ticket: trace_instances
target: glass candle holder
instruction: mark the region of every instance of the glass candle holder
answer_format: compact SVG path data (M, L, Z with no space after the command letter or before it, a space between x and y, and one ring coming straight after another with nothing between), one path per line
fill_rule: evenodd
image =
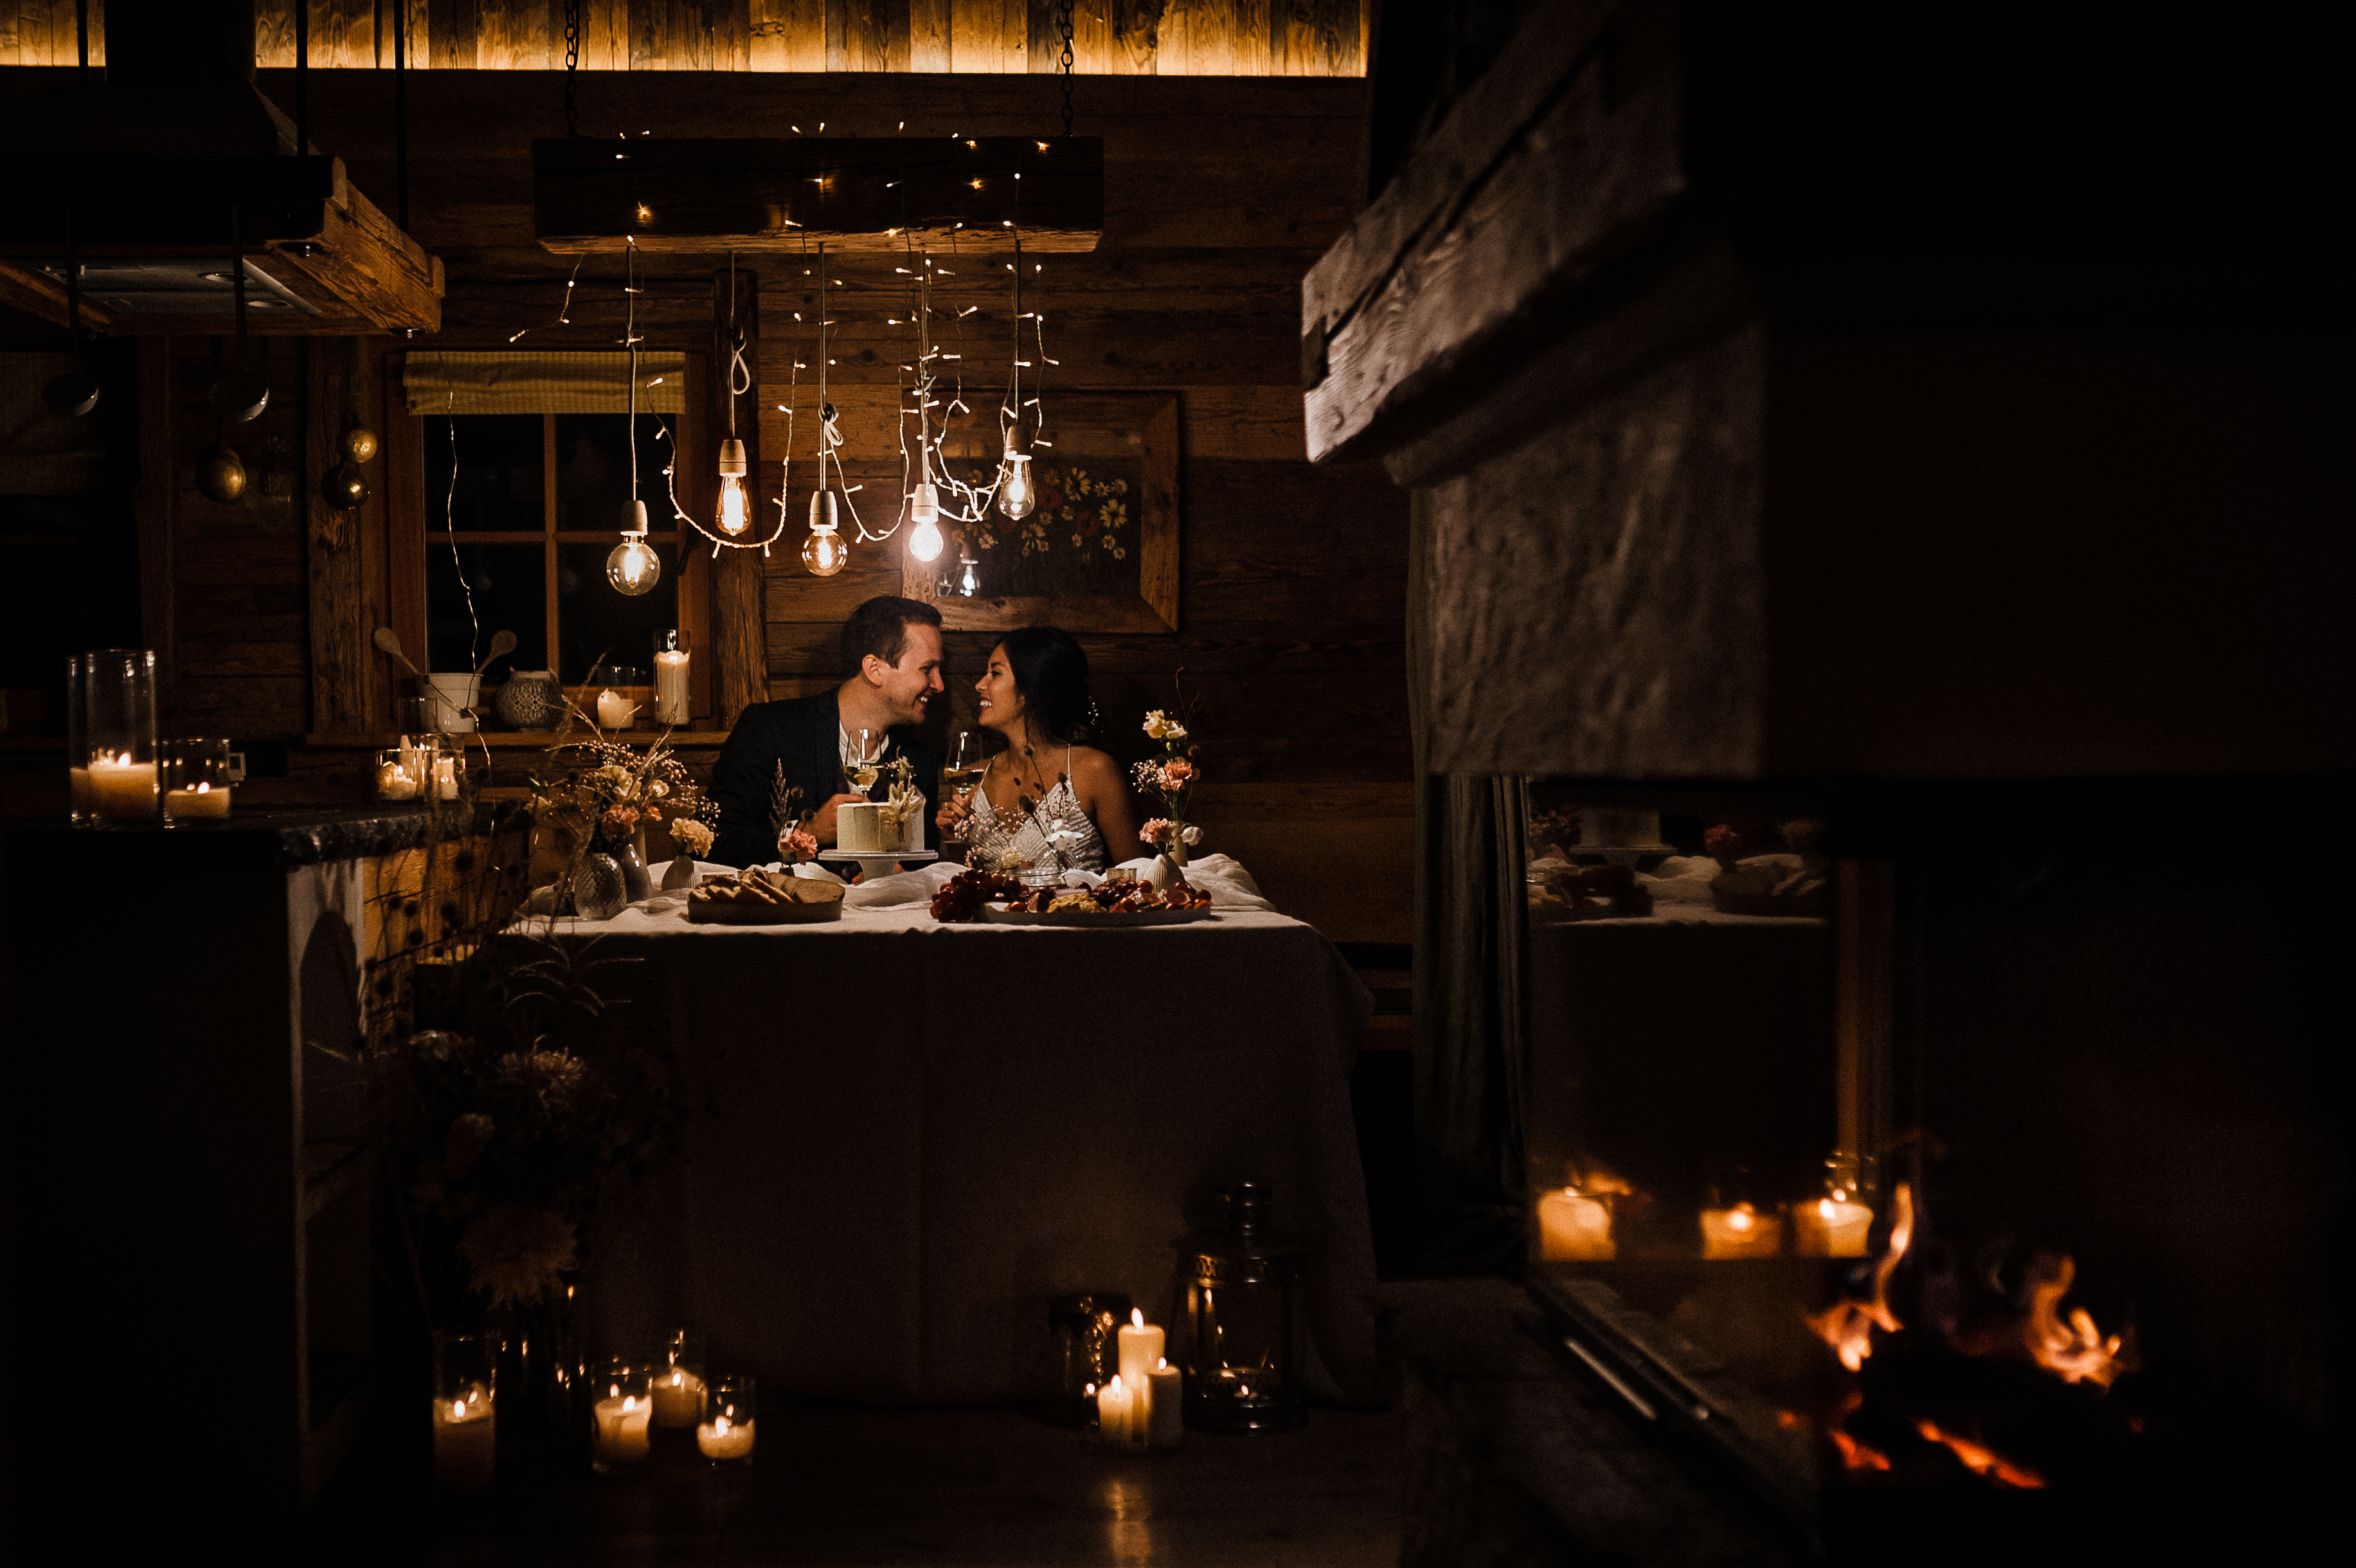
M1760 1199L1751 1172L1742 1167L1720 1175L1711 1185L1699 1221L1703 1258L1713 1262L1775 1257L1782 1250L1783 1229L1782 1215Z
M1225 1191L1226 1230L1197 1233L1182 1245L1180 1347L1187 1423L1211 1431L1277 1431L1296 1428L1308 1419L1300 1377L1303 1351L1299 1285L1302 1251L1273 1240L1269 1188L1244 1182Z
M436 1333L434 1337L434 1380L432 1419L434 1467L436 1491L449 1496L479 1493L493 1482L496 1466L496 1339L483 1333Z
M1864 1191L1865 1165L1857 1155L1837 1153L1825 1162L1821 1193L1794 1206L1791 1211L1795 1251L1804 1256L1833 1258L1861 1258L1867 1256L1875 1213Z
M164 799L164 823L167 828L196 820L226 818L230 813L231 800L229 762L230 742L226 738L193 737L161 743Z
M106 650L85 653L85 768L89 776L89 798L93 817L103 822L154 822L161 809L155 725L155 659L152 651L142 650Z
M593 1468L603 1474L644 1464L650 1452L650 1423L653 1412L650 1392L650 1368L619 1360L605 1363L592 1386L591 1459Z
M631 668L613 666L606 671L606 678L594 700L594 713L598 727L607 731L625 731L634 727L639 711L639 700L629 689L646 685L646 672Z
M706 1410L696 1426L697 1448L706 1461L715 1466L750 1466L755 1441L755 1382L750 1376L733 1376L711 1380Z
M70 820L75 827L88 827L96 820L91 803L87 746L88 655L70 654L66 695L67 709Z
M436 762L441 753L441 736L427 731L402 736L395 758L401 779L395 785L396 792L388 799L420 800L431 799Z
M419 798L419 783L405 771L402 751L396 748L380 750L376 753L374 774L374 791L377 799L385 801L402 801Z
M668 1430L684 1430L698 1425L705 1412L704 1353L701 1336L685 1328L673 1331L666 1339L663 1353L655 1365L651 1389L654 1427Z

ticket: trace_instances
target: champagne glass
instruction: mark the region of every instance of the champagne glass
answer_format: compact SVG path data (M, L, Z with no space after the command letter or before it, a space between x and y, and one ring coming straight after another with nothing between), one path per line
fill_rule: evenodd
M969 803L971 792L980 782L985 770L980 755L980 746L969 730L958 734L951 765L943 770L942 784L945 794L963 804ZM950 842L966 842L965 825L962 820L950 837Z
M880 758L871 753L872 732L866 728L856 732L857 748L853 761L846 769L849 779L862 793L873 786L880 776Z

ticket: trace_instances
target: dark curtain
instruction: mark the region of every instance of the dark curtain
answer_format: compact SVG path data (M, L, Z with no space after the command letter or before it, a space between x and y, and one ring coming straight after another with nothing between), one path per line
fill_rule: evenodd
M1412 531L1407 638L1410 714L1417 778L1414 1112L1423 1225L1422 1265L1437 1273L1518 1266L1526 1252L1524 1119L1523 971L1527 900L1523 883L1527 789L1520 777L1435 776L1427 765L1431 663L1428 573L1436 510L1429 491L1416 490L1411 500Z

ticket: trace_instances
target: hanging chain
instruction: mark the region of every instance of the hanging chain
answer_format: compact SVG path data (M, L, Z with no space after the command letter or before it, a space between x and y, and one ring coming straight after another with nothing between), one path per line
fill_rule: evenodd
M565 120L568 137L577 137L577 72L580 50L581 23L581 0L565 0Z
M1073 113L1074 27L1074 6L1071 0L1066 0L1060 8L1059 22L1062 43L1060 65L1064 81L1064 97L1062 113L1064 134L1067 139L1072 134Z

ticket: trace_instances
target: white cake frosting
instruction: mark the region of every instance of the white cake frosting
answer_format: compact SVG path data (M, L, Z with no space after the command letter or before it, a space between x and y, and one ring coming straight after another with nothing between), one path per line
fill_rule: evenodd
M841 850L858 853L917 853L924 849L924 830L921 811L906 811L896 832L892 827L880 802L842 803L837 810L837 844Z

